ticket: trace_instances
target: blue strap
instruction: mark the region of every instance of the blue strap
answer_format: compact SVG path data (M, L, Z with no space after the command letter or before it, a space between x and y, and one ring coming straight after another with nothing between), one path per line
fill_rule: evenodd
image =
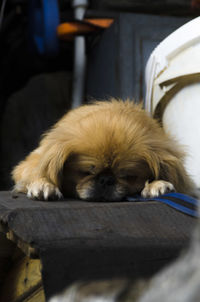
M167 194L161 195L157 197L151 198L142 198L141 196L127 197L127 201L153 201L158 201L168 205L169 206L181 212L194 217L200 217L199 213L198 212L198 207L200 207L200 201L189 196L184 194L172 192Z

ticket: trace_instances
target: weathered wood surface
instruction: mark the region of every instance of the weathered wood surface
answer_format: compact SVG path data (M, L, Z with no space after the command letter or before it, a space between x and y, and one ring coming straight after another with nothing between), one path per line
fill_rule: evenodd
M128 242L136 238L139 240L138 245L144 245L143 239L147 240L153 244L165 244L169 241L179 245L180 242L187 240L195 220L164 205L156 202L142 202L135 203L127 202L105 203L98 203L67 200L69 201L43 202L29 200L23 195L16 199L12 198L10 192L0 192L0 221L11 230L22 240L33 246L38 247L48 246L52 244L55 245L55 240L59 245L59 241L74 241L85 239L94 241L105 242L110 245L110 240L119 243L124 240Z
M2 226L2 230L28 254L30 246L35 252L34 256L40 257L43 267L42 272L44 287L47 297L63 289L66 285L75 280L90 278L121 277L126 276L134 278L149 276L171 259L177 256L180 250L187 245L192 230L196 220L172 209L166 205L154 202L134 203L127 202L107 203L98 203L78 201L41 202L29 200L23 195L16 199L12 198L10 192L0 192L0 222Z
M43 289L42 285L41 268L41 263L39 259L29 259L28 257L24 257L18 261L14 262L13 266L10 268L9 272L4 280L4 282L0 292L0 301L7 302L28 301L32 302L34 301L41 302L45 301ZM35 296L37 299L39 295L40 299L36 300Z

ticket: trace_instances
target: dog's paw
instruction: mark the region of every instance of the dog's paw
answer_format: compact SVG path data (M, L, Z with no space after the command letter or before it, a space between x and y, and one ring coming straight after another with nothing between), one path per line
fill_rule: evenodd
M147 181L146 180L145 186L141 193L142 197L146 198L150 198L157 197L160 195L170 192L175 190L173 184L172 184L169 182L161 180L156 180L150 183Z
M46 200L44 201L51 200L59 200L63 198L62 194L58 188L54 185L50 183L45 179L43 178L41 178L27 185L27 197L31 199L42 200Z

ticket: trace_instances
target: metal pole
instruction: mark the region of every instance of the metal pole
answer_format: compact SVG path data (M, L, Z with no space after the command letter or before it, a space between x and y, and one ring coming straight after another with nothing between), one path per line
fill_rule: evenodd
M85 42L85 38L82 36L80 36L75 38L74 45L74 62L73 79L72 100L72 108L75 108L81 105L83 100L84 95L85 83L86 60L86 56L85 49L86 49ZM73 0L72 5L74 9L74 16L76 20L83 20L84 16L86 10L88 5L88 1L86 0Z

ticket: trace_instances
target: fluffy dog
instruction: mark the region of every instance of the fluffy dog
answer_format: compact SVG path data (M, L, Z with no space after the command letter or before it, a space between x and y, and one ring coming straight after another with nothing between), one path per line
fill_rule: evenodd
M95 201L118 201L140 192L144 197L153 197L174 190L184 193L193 194L194 190L193 184L186 172L183 165L184 155L177 143L167 136L157 122L148 116L141 107L128 100L124 102L119 100L112 99L107 102L95 102L91 104L82 106L69 112L44 135L38 147L16 166L12 172L12 176L15 183L14 191L26 193L29 198L41 200L59 200L62 196Z

